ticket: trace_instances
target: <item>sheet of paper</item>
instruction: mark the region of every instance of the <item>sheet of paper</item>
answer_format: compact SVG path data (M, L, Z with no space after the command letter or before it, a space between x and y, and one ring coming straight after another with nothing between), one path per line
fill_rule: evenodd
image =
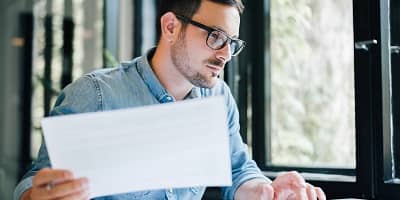
M229 147L229 139L226 118L226 107L223 97L213 97L200 100L190 100L129 109L51 117L42 120L42 126L50 160L53 168L71 170L76 177L87 177L90 182L91 198L101 196L143 190L200 186L231 186L231 169Z

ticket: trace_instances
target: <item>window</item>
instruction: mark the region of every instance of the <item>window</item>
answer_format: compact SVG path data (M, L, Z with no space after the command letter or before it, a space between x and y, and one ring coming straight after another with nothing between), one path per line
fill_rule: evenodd
M330 1L289 1L271 0L270 31L270 48L268 68L270 76L266 81L265 86L269 92L266 115L267 133L266 141L270 141L271 145L265 149L266 158L271 166L303 166L349 168L354 170L355 164L355 124L354 101L354 82L353 21L352 2L348 0Z
M83 0L66 1L46 0L37 0L33 5L34 24L33 57L32 121L31 135L30 140L31 145L30 158L36 158L42 139L40 122L43 117L48 115L61 89L84 74L93 71L98 68L115 66L119 61L128 60L140 55L155 43L155 28L151 23L144 23L144 21L155 17L155 1L145 1ZM146 32L154 33L154 34L142 34Z
M399 3L394 1L374 0L361 1L357 0L343 0L331 2L312 0L303 1L265 0L256 2L252 1L246 2L246 8L252 13L245 13L242 25L243 37L249 43L242 56L250 74L249 87L250 104L245 108L249 118L247 138L252 150L253 157L266 174L273 178L278 171L296 170L302 172L306 179L316 185L323 187L329 198L399 199L400 187L398 183L399 158L398 129L399 124L398 109L398 67L398 54L390 56L388 41L392 41L391 46L399 45L398 21ZM396 51L396 47L391 47L392 51ZM384 35L391 33L392 37Z
M103 40L103 17L102 13L103 7L102 1L91 0L89 1L51 1L39 0L34 3L33 10L34 14L33 62L32 117L31 144L31 157L35 159L42 140L40 121L44 116L47 116L60 90L73 80L79 77L83 74L102 66Z

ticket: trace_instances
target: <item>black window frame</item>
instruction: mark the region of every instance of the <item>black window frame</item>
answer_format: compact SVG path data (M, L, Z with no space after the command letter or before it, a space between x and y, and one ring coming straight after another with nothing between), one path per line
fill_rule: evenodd
M400 1L396 0L391 0L391 4L390 13L392 13L390 17L391 25L391 44L392 48L391 61L392 66L391 70L392 78L392 98L393 106L392 104L393 114L393 130L395 134L395 139L394 137L395 145L395 151L398 152L396 159L397 163L400 164L400 103L399 105L400 99L400 90L397 88L400 84L400 68L396 66L400 66L400 18L398 14L397 14L400 10ZM400 166L398 165L396 168L396 174L400 176Z
M353 0L354 42L372 40L377 40L378 44L370 46L369 51L354 50L355 61L355 102L356 124L356 169L320 168L305 168L281 166L268 166L269 157L265 150L270 144L268 127L271 125L267 122L271 108L266 102L270 102L270 90L267 86L271 76L269 70L269 39L270 13L269 0L244 2L247 10L252 12L244 12L242 20L242 30L247 30L240 34L247 43L247 47L242 53L243 63L251 69L245 71L251 75L246 83L251 85L251 91L239 92L243 97L248 93L252 94L251 103L251 110L252 116L250 120L252 124L251 128L252 136L252 154L254 159L267 176L273 179L276 173L272 172L295 170L305 173L306 179L313 184L322 187L329 198L360 198L375 199L400 198L400 185L384 183L383 175L384 159L383 153L384 143L384 123L388 120L384 117L383 108L386 104L383 98L384 84L389 75L385 73L382 63L387 57L382 50L383 39L382 32L387 29L382 21L389 11L382 6L385 0ZM332 180L329 175L341 175L348 178L342 179L338 176ZM396 92L393 97L393 103L400 98ZM239 102L239 110L248 104ZM394 120L399 121L399 116L394 114ZM306 175L313 174L321 178ZM395 83L392 87L394 92ZM247 124L240 124L246 127Z
M378 163L382 163L378 169L377 187L378 186L377 196L383 199L400 199L400 184L399 175L400 169L398 165L400 162L400 144L398 140L400 137L400 131L399 133L400 123L399 101L400 94L398 90L400 74L399 68L400 64L400 19L398 13L400 10L400 1L390 0L381 2L381 8L385 8L390 12L381 14L381 24L388 23L387 27L382 27L382 38L388 38L388 42L383 45L382 59L383 71L383 77L388 77L389 79L383 87L386 91L385 95L387 100L384 108L391 110L391 115L383 112L383 116L387 115L388 120L384 120L385 128L384 126L381 141L378 145L379 150L378 154L383 156L378 156ZM392 167L393 167L392 158L395 163L394 172ZM392 144L394 154L391 153L391 148ZM393 138L391 137L390 132L393 132ZM395 177L391 176L393 172Z

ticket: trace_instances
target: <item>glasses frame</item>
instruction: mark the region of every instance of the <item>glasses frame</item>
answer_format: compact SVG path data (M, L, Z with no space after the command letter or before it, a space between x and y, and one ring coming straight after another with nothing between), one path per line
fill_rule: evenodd
M184 16L183 15L175 14L178 19L185 23L187 23L191 24L208 32L207 38L206 39L206 43L208 47L214 50L219 50L225 47L228 42L230 46L233 43L231 42L235 42L238 46L237 50L234 53L230 47L231 51L231 56L236 56L242 51L246 44L246 42L242 40L230 37L225 32L208 26ZM218 32L223 35L227 38L224 42L222 46L218 48L215 48L209 45L208 42L210 35L214 32Z

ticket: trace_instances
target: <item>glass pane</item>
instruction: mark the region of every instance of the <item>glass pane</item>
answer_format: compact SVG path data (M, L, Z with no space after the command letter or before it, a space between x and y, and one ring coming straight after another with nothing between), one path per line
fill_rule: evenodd
M32 125L31 157L35 158L42 140L40 121L45 116L44 107L44 90L52 90L52 97L51 106L53 106L56 97L61 89L61 79L63 72L62 68L64 60L67 56L63 54L62 48L65 41L63 41L63 24L64 20L72 20L74 27L73 31L72 64L72 78L75 79L94 69L94 67L100 68L102 66L103 38L103 1L91 0L75 0L71 1L53 0L37 0L34 4L34 34L33 67ZM45 38L45 24L46 18L51 18L51 34L53 38L51 64L51 84L43 81L45 68L44 53L46 39Z
M352 0L337 0L333 1L305 0L294 1L288 0L271 0L271 79L269 84L271 91L271 118L266 120L271 120L271 159L272 165L311 167L355 168L355 127L354 86L353 17Z

